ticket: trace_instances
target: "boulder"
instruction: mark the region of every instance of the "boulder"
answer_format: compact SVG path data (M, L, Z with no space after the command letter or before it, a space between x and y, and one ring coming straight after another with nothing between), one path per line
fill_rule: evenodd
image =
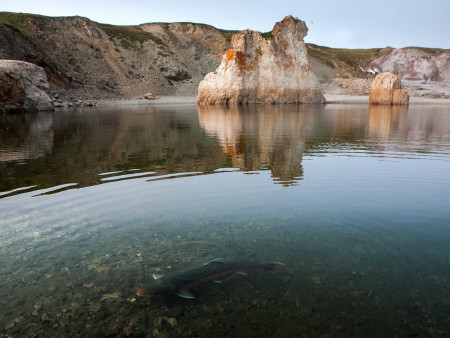
M267 103L271 104L284 103L325 103L325 99L318 86L318 81L311 68L303 38L307 35L308 28L304 22L291 16L287 16L280 22L276 23L271 34L262 34L256 31L245 30L232 36L232 48L223 53L221 63L215 72L207 74L199 86L197 104L236 104Z
M370 104L395 105L401 105L408 104L409 100L409 96L405 91L401 89L401 82L399 77L395 74L387 72L377 75L372 83L369 96L369 100Z
M404 90L400 89L396 89L393 93L393 100L392 104L395 105L408 105L409 101L409 96Z
M53 103L49 95L49 86L44 69L31 63L13 60L0 60L0 112L24 112L44 110L54 110Z
M144 99L149 100L155 100L159 97L153 93L149 92L143 95Z

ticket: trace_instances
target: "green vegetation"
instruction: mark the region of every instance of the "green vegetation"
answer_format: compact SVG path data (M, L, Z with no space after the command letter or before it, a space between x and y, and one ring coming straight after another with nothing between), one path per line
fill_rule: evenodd
M342 49L325 47L307 43L306 43L308 55L317 59L326 65L334 69L338 69L344 74L356 75L359 71L359 67L366 67L375 59L380 57L389 51L389 48L357 49Z
M99 24L109 37L119 39L121 44L125 48L130 48L132 43L136 42L140 42L141 48L144 42L150 40L154 42L158 45L167 46L162 40L151 33L143 30L137 26L117 26L106 24Z
M162 23L162 25L166 34L168 37L172 42L173 43L178 43L179 41L175 34L170 30L169 23Z
M50 19L47 17L38 15L23 13L0 12L0 24L3 24L15 30L20 33L23 37L29 41L34 45L36 45L33 40L29 28L29 22L36 20L46 21Z
M271 39L273 36L272 31L268 32L262 33L262 36L266 38Z
M217 30L220 32L229 43L231 43L231 39L233 35L241 31L235 30L219 30L221 29Z
M23 13L0 12L0 23L2 23L12 27L23 33L28 32L28 27L27 22L34 20L49 20L48 17L38 15Z

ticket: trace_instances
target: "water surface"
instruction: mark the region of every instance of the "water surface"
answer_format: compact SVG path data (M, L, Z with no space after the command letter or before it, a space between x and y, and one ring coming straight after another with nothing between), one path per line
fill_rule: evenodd
M0 121L0 334L6 336L113 336L131 334L138 336L260 336L423 336L444 337L450 335L450 108L446 106L372 107L366 105L207 107L189 105L114 109L87 109L25 115L1 115ZM192 289L197 299L188 300L173 296L136 297L136 290L151 281L153 273L169 274L187 267L196 267L217 257L284 262L285 268L278 274L258 272L217 284Z

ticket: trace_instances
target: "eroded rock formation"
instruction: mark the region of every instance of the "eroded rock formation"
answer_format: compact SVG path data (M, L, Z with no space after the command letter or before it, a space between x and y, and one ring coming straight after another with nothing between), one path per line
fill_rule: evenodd
M271 37L265 37L259 32L248 30L232 35L232 48L223 53L221 64L215 72L207 74L204 80L200 83L197 104L213 104L286 103L324 103L325 99L318 86L316 75L312 72L303 38L307 35L308 28L304 22L292 16L288 16L274 25Z
M370 104L393 105L405 105L409 103L409 96L405 91L401 89L401 81L398 75L391 73L388 72L377 75L372 83L369 96L369 100Z
M428 80L437 81L441 79L437 65L434 57L431 57L423 51L416 48L403 48L399 49L393 49L386 54L370 63L369 68L373 70L377 73L390 72L397 74L400 79L412 81L417 80Z
M9 60L0 60L0 112L14 112L48 110L54 110L53 103L49 95L49 86L44 69L31 63L21 61Z

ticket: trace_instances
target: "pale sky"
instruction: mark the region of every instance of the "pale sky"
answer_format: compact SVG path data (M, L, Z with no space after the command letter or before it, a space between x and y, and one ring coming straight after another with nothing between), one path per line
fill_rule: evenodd
M180 0L102 0L98 1L92 0L0 0L0 11L31 13L52 16L69 16L80 15L98 22L119 25L134 25L150 22L192 22L209 24L217 28L238 30L249 29L266 32L272 30L274 24L290 14L306 22L310 32L304 41L330 47L351 48L370 48L390 46L398 48L410 46L430 47L450 49L450 0L307 0L266 0L254 1Z

